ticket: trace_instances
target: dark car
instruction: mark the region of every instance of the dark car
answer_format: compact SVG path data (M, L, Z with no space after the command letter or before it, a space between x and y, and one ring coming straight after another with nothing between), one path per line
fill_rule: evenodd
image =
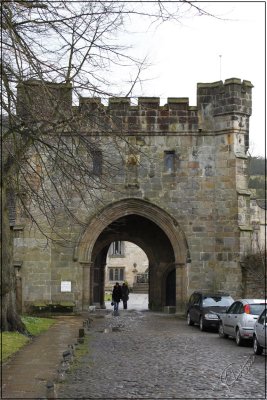
M200 330L203 331L209 329L214 329L218 330L220 320L217 314L226 310L235 300L228 294L205 293L200 291L198 292L194 292L191 296L188 303L186 312L187 314L187 321L188 325L199 324Z

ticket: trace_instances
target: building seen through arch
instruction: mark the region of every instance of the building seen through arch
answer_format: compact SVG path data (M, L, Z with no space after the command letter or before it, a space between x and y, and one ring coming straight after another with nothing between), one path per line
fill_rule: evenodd
M148 258L142 249L133 243L129 242L117 241L110 245L107 256L107 263L105 269L105 291L111 291L114 285L117 281L121 284L126 281L130 290L136 292L142 290L142 292L147 293L148 291L148 276L149 270Z

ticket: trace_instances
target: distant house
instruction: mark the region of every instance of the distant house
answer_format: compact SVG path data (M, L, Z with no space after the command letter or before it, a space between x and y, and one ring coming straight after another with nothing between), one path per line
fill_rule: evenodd
M143 250L132 242L122 241L115 241L111 243L109 248L105 273L105 290L107 291L111 290L116 282L122 283L126 280L131 289L135 283L142 278L146 279L148 267L148 260L146 255Z

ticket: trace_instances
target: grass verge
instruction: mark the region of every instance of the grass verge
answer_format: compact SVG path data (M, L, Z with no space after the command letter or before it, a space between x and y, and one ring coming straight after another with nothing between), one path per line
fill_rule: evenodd
M5 361L19 350L28 343L31 339L24 335L17 332L3 332L1 335L1 362ZM22 320L26 327L30 335L36 336L49 329L53 324L57 321L49 318L39 318L35 317L23 316Z
M55 319L49 318L32 317L28 316L24 316L23 315L22 320L26 327L28 331L32 336L36 336L43 332L47 331L56 321Z
M2 358L1 361L6 361L9 357L15 353L28 343L31 339L17 332L3 332L1 336L2 354L1 353Z
M105 301L111 301L112 299L112 294L110 293L105 293L104 300Z

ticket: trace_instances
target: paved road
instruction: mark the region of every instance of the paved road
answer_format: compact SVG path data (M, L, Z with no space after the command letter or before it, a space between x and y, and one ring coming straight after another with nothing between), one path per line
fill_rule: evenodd
M251 347L237 347L233 340L219 338L217 333L202 332L195 326L187 326L186 321L170 315L137 310L120 311L120 316L115 317L110 313L100 318L95 319L89 332L89 351L81 360L80 366L67 376L67 381L58 388L58 398L78 399L118 399L122 398L147 399L166 398L181 399L229 399L233 398L246 399L265 399L265 356L254 356Z

